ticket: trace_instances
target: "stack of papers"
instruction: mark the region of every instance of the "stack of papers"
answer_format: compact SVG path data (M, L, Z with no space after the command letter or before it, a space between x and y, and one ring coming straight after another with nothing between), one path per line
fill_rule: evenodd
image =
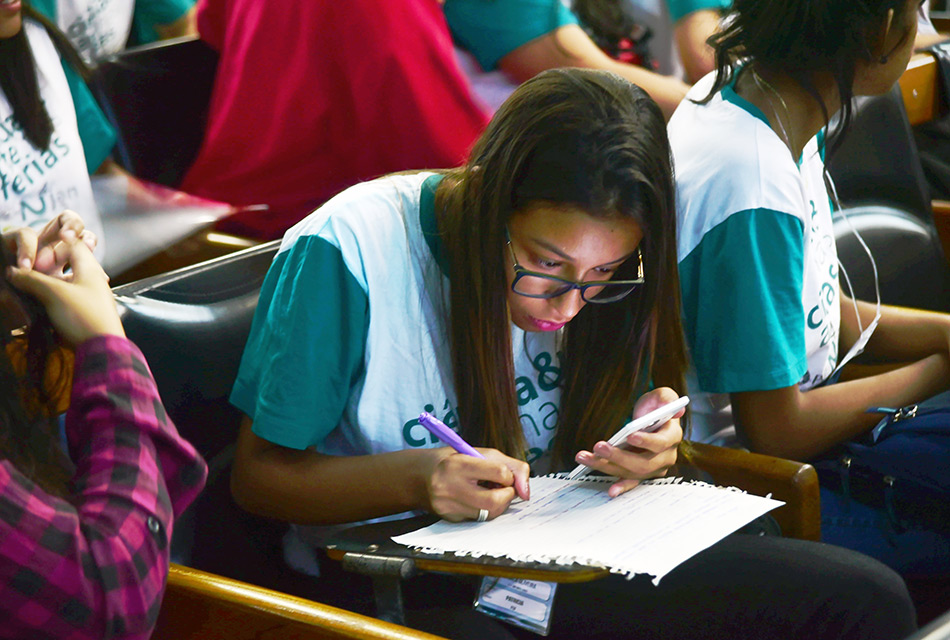
M453 553L457 555L498 557L519 561L596 566L631 577L636 574L649 574L657 582L679 564L760 516L783 504L779 501L747 494L736 489L672 478L647 481L617 498L609 498L607 488L617 479L598 477L571 481L557 475L531 479L531 500L515 500L503 515L491 521L454 523L443 521L411 533L393 537L394 541L428 553Z

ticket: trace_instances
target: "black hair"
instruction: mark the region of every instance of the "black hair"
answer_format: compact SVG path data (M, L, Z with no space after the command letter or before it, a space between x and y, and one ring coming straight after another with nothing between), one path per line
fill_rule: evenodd
M832 76L838 91L842 107L838 131L846 131L853 117L853 87L858 61L870 61L876 58L870 51L876 43L889 10L894 10L895 27L902 26L897 21L908 0L734 0L733 6L720 31L706 41L715 50L716 74L713 86L708 95L698 102L705 103L731 81L738 65L747 63L789 76L819 103L827 124L831 117L816 85L816 77L825 73Z
M656 69L647 43L653 35L650 29L636 22L626 0L573 0L572 9L592 41L610 57L651 69Z
M22 28L10 38L0 39L0 88L11 104L15 124L23 130L24 137L37 149L44 150L49 148L53 130L53 124L40 94L36 64L25 30ZM50 21L24 2L22 6L22 18L29 18L41 24L47 32L60 55L86 79L89 75L89 69L61 31Z

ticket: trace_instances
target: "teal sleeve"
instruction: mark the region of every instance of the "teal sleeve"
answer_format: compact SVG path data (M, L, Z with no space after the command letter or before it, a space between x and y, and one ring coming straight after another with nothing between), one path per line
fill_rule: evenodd
M30 6L44 16L54 23L56 23L58 14L56 0L30 0Z
M292 247L278 254L265 279L235 384L230 397L232 403L252 419L254 434L279 445L300 450L319 444L339 424L352 389L361 376L368 325L368 298L346 266L339 249L325 240L314 236L306 236L298 239Z
M64 61L62 64L72 97L76 114L79 134L82 143L88 170L90 174L94 173L111 152L116 142L116 132L103 113L98 104L93 97L88 87L79 75L69 64Z
M133 16L131 40L136 44L145 44L157 41L159 36L155 29L155 25L168 25L177 21L195 4L195 0L136 0Z
M710 9L720 11L724 11L730 8L733 0L667 0L668 9L672 20L674 22L693 12L706 9Z
M679 263L684 322L691 355L702 391L720 393L783 388L797 383L808 369L804 331L805 322L801 299L803 284L803 225L797 217L765 209L757 209L734 214L705 234L699 244Z
M495 69L499 60L512 51L533 40L554 31L560 27L578 22L573 13L558 0L445 0L444 9L447 22L456 42L474 55L482 68L487 71Z

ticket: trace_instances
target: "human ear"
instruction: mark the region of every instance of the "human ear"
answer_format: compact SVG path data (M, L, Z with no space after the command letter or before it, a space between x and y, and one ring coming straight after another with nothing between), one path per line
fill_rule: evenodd
M888 60L888 55L887 38L892 25L895 12L893 8L887 10L886 18L882 35L880 41L881 50L882 52L878 60L880 64L886 64Z

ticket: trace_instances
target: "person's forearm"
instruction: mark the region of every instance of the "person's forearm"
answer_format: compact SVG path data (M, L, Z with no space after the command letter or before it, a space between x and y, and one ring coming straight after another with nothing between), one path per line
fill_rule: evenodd
M738 393L732 394L736 423L747 443L754 451L797 460L807 460L846 440L865 432L881 419L882 415L865 413L869 407L898 407L923 400L947 388L950 377L950 358L945 354L933 355L895 370L871 377L839 383L801 392L796 388Z
M950 353L950 314L883 305L881 309L882 315L880 322L866 348L867 355L873 360L879 362L911 362L932 354L941 353ZM859 336L854 307L850 298L843 296L841 303L841 339L839 353L844 354ZM857 300L857 309L865 328L874 317L876 304Z
M612 60L605 68L622 76L645 90L660 108L664 115L664 119L668 121L677 107L684 98L690 87L675 77L662 75L644 68Z
M937 44L944 42L950 39L950 35L943 33L928 33L926 34L918 32L918 33L915 39L915 51L920 51Z
M544 36L531 41L509 53L499 61L499 68L518 83L523 82L544 70L561 67L574 67L611 70L643 88L658 104L668 120L688 90L688 86L677 78L662 75L646 69L614 60L601 51L578 25L566 25Z
M263 446L246 424L239 438L235 465L231 477L232 494L242 507L257 514L303 524L335 524L358 521L426 507L426 490L423 470L430 468L433 449L411 450L364 456L342 457L322 455L309 450L297 451L276 446Z
M718 30L720 17L717 11L710 9L694 11L683 17L674 24L673 32L674 40L684 68L688 82L694 83L715 68L715 58L713 49L705 41Z

